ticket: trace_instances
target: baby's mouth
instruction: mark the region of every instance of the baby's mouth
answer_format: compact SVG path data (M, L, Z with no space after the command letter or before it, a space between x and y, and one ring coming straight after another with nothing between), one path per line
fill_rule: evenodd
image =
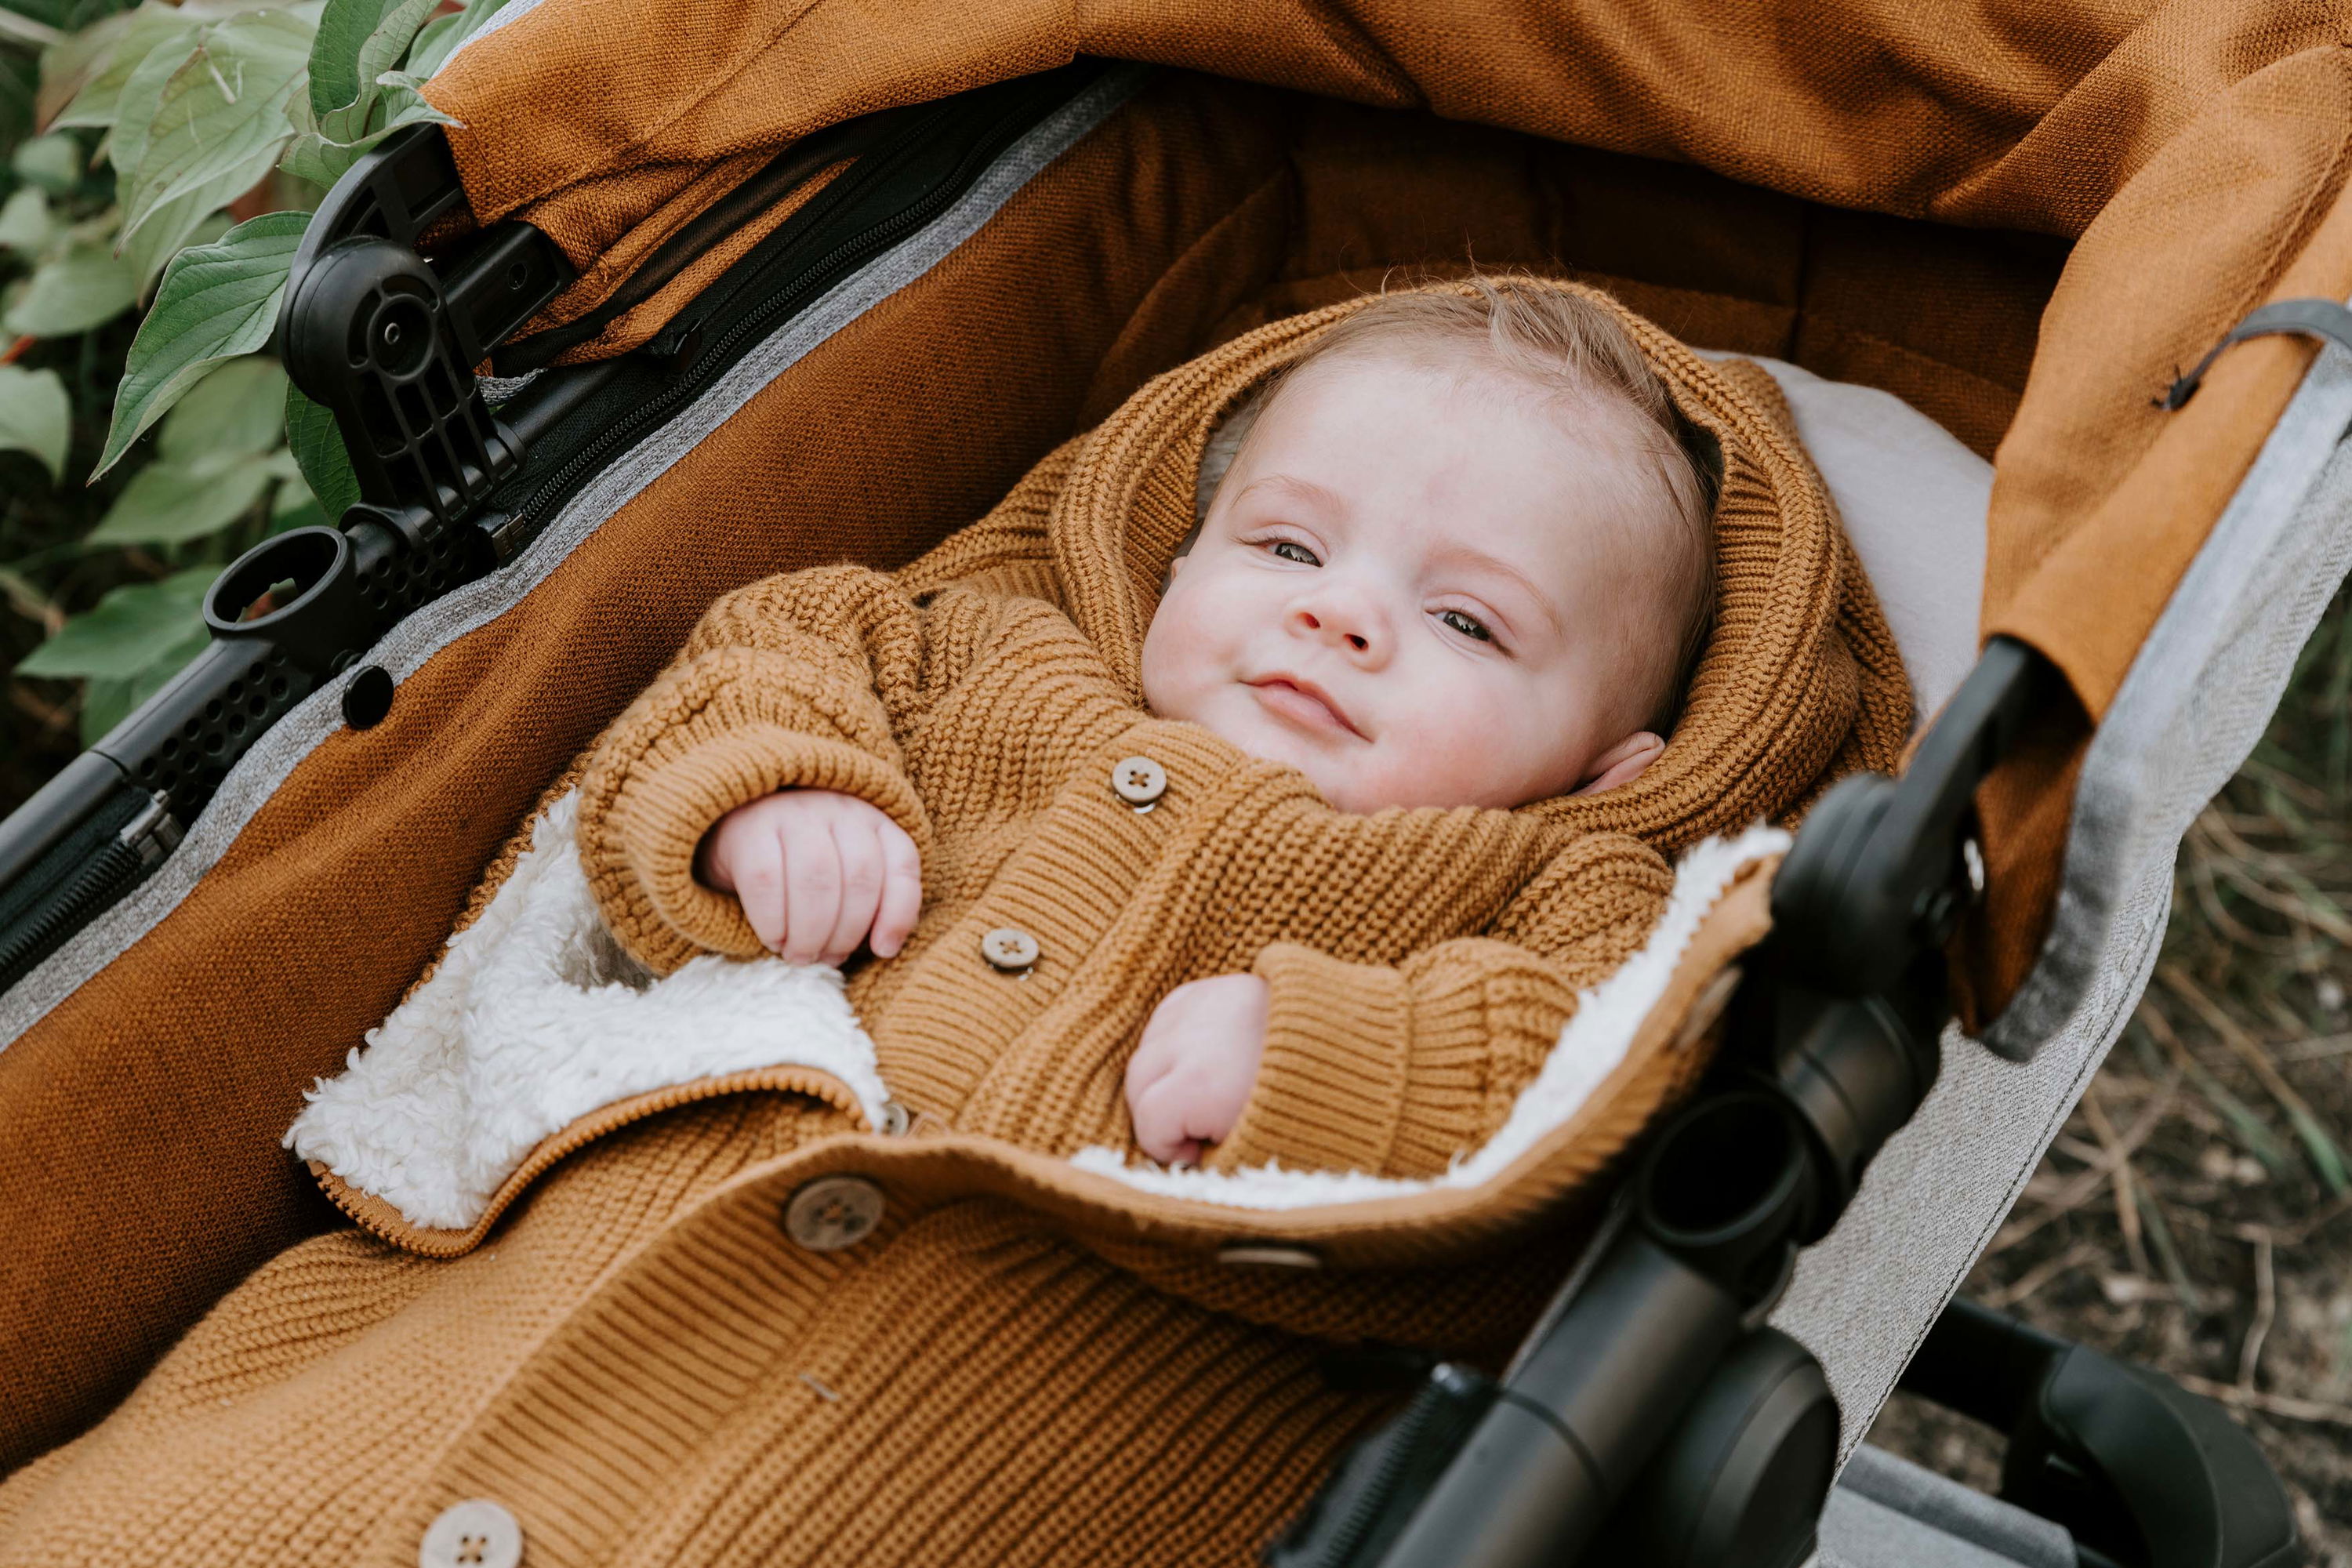
M1314 683L1278 674L1245 682L1267 710L1297 726L1315 731L1344 734L1360 740L1367 739L1335 701Z

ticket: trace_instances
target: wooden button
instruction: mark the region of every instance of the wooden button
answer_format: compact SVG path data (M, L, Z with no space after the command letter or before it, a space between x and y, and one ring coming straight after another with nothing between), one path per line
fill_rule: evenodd
M1028 933L1016 928L1000 927L986 932L980 941L980 951L985 961L1001 972L1011 973L1025 973L1040 958L1040 948L1035 939Z
M1166 793L1168 779L1165 769L1152 758L1134 756L1121 760L1112 768L1111 781L1114 791L1124 800L1139 810L1150 807Z
M878 1224L886 1208L885 1194L877 1184L863 1176L838 1174L814 1179L793 1194L785 1209L784 1228L793 1242L812 1251L833 1251L853 1247L869 1236Z

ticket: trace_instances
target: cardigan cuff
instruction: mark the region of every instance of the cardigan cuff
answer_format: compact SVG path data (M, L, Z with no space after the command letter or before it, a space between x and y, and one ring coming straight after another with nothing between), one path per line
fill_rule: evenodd
M623 858L654 919L695 949L742 958L765 952L734 896L707 888L693 879L696 853L705 834L729 811L782 789L825 789L864 799L891 817L921 848L929 845L928 819L904 771L847 741L754 721L704 739L655 764L641 763L623 787L610 813ZM656 968L674 968L688 953Z
M1254 1088L1234 1131L1209 1152L1203 1164L1213 1171L1279 1163L1286 1168L1381 1173L1386 1168L1402 1108L1411 1041L1411 1005L1404 979L1392 968L1343 963L1304 948L1278 943L1264 951L1254 969L1269 985L1269 1013L1265 1048Z

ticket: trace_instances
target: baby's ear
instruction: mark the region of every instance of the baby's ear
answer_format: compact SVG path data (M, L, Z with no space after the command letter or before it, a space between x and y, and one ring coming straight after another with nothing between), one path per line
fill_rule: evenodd
M1665 742L1653 731L1638 731L1604 752L1591 763L1591 775L1571 793L1578 795L1595 795L1628 784L1639 776L1664 751Z

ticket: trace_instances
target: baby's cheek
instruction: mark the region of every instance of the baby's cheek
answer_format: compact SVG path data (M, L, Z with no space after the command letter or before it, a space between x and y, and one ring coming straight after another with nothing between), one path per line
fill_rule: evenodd
M1559 740L1526 696L1501 679L1448 681L1416 703L1412 720L1390 731L1401 744L1388 750L1400 798L1409 792L1419 805L1516 807L1548 792L1541 764L1548 753L1559 749Z

